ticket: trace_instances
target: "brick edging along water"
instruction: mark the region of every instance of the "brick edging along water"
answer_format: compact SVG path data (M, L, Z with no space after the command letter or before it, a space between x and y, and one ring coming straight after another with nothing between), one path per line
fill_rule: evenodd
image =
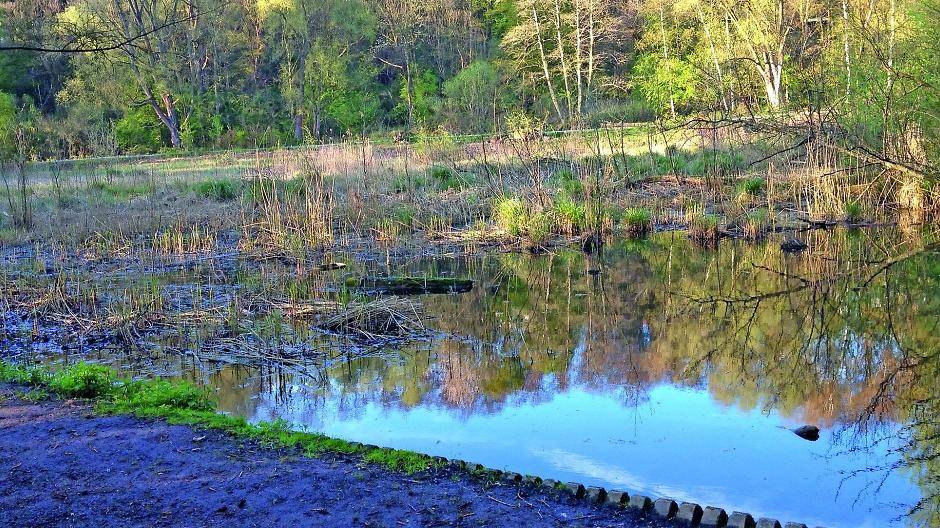
M639 494L634 494L619 490L607 490L602 487L588 486L575 482L564 483L551 479L543 479L537 476L524 476L518 473L498 470L456 459L451 460L443 457L432 457L438 464L469 473L472 477L482 477L511 484L535 486L556 493L566 493L578 500L582 500L600 506L633 509L638 510L644 514L675 522L677 526L687 526L707 528L809 528L804 523L788 522L784 524L774 518L754 518L750 513L734 511L729 514L722 508L710 506L703 507L695 503L689 502L678 503L671 498L653 498ZM378 447L352 442L353 445L369 448Z

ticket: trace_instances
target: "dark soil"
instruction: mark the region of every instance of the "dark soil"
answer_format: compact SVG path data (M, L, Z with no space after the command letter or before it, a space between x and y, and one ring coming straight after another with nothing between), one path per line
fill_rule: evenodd
M483 482L449 468L413 475L400 474L338 454L309 459L289 450L271 449L219 433L122 416L95 416L86 402L48 400L37 403L22 399L18 388L0 385L0 527L89 526L176 526L187 527L222 526L436 527L451 526L521 527L525 526L616 527L634 528L665 526L661 520L640 518L636 513L578 502L566 494L523 485Z

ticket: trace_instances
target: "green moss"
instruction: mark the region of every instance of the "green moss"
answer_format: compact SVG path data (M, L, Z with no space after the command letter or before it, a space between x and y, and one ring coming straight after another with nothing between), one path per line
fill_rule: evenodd
M126 414L143 418L164 419L167 423L221 431L237 437L255 440L272 447L297 448L309 457L326 453L359 454L367 462L378 464L388 469L408 473L424 471L437 465L431 457L410 451L381 448L367 448L358 444L320 434L290 430L288 423L281 420L251 424L243 418L218 413L208 390L183 381L153 380L128 380L119 378L114 371L106 367L84 363L79 363L54 371L39 367L25 367L0 360L0 382L24 385L34 388L31 392L40 395L48 391L61 396L87 398L95 401L95 411L102 414Z
M374 448L367 451L363 457L365 461L377 464L392 470L401 471L407 473L416 473L428 469L432 464L431 459L425 455L409 451L402 450Z

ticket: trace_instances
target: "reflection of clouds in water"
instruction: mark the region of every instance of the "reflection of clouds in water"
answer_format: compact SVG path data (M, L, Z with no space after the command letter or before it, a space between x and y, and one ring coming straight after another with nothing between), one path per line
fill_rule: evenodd
M607 462L593 460L584 455L560 449L549 449L545 450L533 450L532 454L546 462L548 466L581 475L585 477L613 484L612 489L620 487L631 493L648 494L654 499L662 497L670 498L678 502L694 502L703 506L716 505L726 509L730 515L731 511L759 512L764 505L749 502L739 494L729 495L717 486L710 486L706 483L692 486L688 485L678 488L664 484L648 481L617 465ZM834 524L832 519L825 521L814 518L812 512L800 511L798 515L791 516L811 525L819 524L838 527L844 525ZM877 521L865 520L856 528L874 528L879 525Z
M436 329L454 336L420 343L402 342L355 360L331 354L324 387L265 369L221 373L208 383L223 388L219 396L222 409L267 420L279 416L320 429L326 421L379 423L401 415L403 430L414 426L422 410L449 417L451 431L472 426L475 419L498 418L590 394L637 410L624 421L666 419L671 411L684 424L698 419L686 396L680 405L666 406L649 398L660 383L706 392L723 421L741 411L761 410L789 428L810 422L832 432L812 447L830 446L823 460L851 459L858 447L877 454L897 428L888 420L862 430L852 421L884 388L905 354L884 329L885 293L879 288L861 291L847 290L852 279L832 279L855 254L841 246L831 248L817 269L812 254L785 260L789 273L821 281L811 294L801 291L763 301L759 310L703 310L692 298L733 297L787 288L787 281L771 271L781 266L776 246L745 246L730 242L709 253L691 249L684 238L655 234L643 248L624 251L611 245L599 259L603 274L595 280L585 276L582 252L561 250L550 256L532 257L519 255L463 259L440 258L383 264L383 274L422 274L432 269L444 276L471 276L484 286L462 296L427 296L420 298ZM537 453L555 468L679 499L687 496L731 507L715 489L684 483L681 491L659 483L642 484L634 477L662 478L662 467L621 469L616 451L604 464L600 452L570 444L570 438L558 437L558 442ZM910 261L912 267L892 270L894 330L917 346L930 346L936 333L922 324L930 304L923 300L938 298L937 279L925 279L921 264ZM698 453L709 442L696 430L698 445L687 447L688 454L654 441L650 453L675 458ZM890 418L903 403L904 385L871 410L877 418ZM750 417L724 425L737 442L761 421ZM596 408L586 428L599 428L614 415ZM489 425L503 435L511 434L517 417ZM895 456L853 467L896 463ZM815 249L838 237L819 234ZM743 446L727 466L742 465ZM804 484L808 492L823 490L825 483ZM313 350L331 351L332 341L326 340ZM781 430L772 442L793 440ZM753 442L745 449L757 453L764 447ZM931 385L920 388L927 395L934 392Z
M728 503L726 496L717 489L712 487L697 486L694 491L678 489L667 485L648 482L621 467L605 462L597 462L584 455L559 449L533 451L535 455L544 460L550 465L562 470L574 472L591 478L621 486L627 491L649 493L653 498L668 497L678 501L696 501L708 504L720 504L724 505Z

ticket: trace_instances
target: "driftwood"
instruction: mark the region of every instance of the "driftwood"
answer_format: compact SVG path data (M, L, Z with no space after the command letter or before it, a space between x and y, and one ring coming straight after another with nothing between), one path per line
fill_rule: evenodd
M355 288L376 293L398 295L436 294L459 293L467 293L473 289L473 280L455 278L425 277L350 277L346 282L347 287Z

